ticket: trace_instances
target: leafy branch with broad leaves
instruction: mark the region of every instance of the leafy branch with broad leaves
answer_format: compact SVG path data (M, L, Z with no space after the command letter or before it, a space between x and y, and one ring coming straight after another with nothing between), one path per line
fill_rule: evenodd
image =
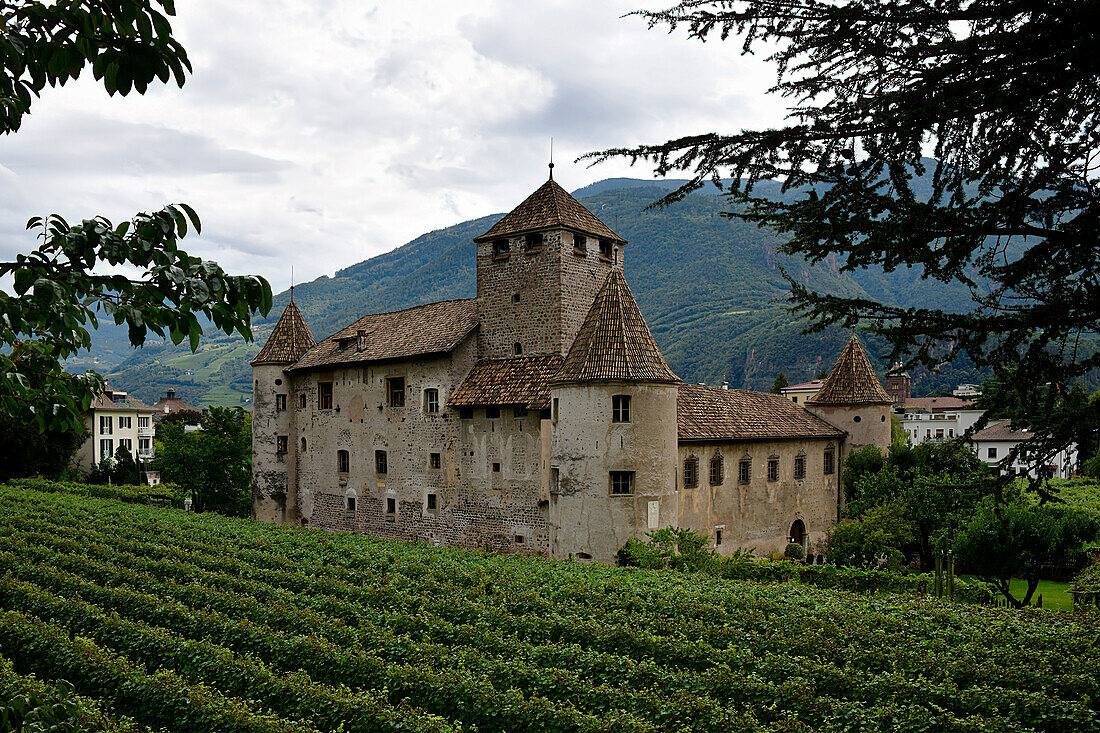
M897 0L687 0L666 11L637 11L652 26L683 31L696 40L740 38L742 54L765 50L779 72L773 92L790 100L785 127L692 135L658 144L605 150L584 157L594 163L617 157L652 165L657 176L687 170L693 180L657 203L669 205L710 180L727 187L735 216L785 234L784 252L816 262L837 254L842 270L918 268L924 277L969 288L971 306L960 310L913 307L817 292L789 277L791 311L807 320L809 330L862 325L886 337L896 358L933 369L963 354L995 376L980 401L1037 433L1037 439L1012 450L1004 465L1022 458L1041 468L1051 454L1072 441L1095 440L1100 428L1100 406L1080 386L1100 368L1100 279L1100 207L1097 168L1100 157L1100 59L1097 55L1100 3L1095 0ZM783 197L758 195L758 182L782 181Z
M42 241L37 250L0 263L0 282L12 282L12 292L0 291L0 409L15 418L36 422L41 430L68 431L81 427L84 412L103 387L102 377L93 373L66 374L62 362L90 345L90 332L104 319L128 327L131 344L141 347L150 332L198 348L203 317L219 329L251 338L251 315L268 313L273 301L269 284L259 276L229 276L217 264L188 254L177 245L190 229L199 232L200 218L188 205L176 203L151 214L142 213L116 226L100 215L71 226L59 215L32 218L26 227ZM87 66L109 94L144 93L154 81L183 83L192 66L167 17L176 14L172 0L14 0L0 4L0 134L16 132L45 86L60 86L78 77Z

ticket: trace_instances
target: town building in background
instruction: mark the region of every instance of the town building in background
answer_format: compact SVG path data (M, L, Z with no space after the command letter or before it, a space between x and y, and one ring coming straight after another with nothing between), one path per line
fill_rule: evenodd
M991 420L987 426L973 433L969 439L978 457L986 463L992 465L1000 464L1018 446L1032 439L1034 434L1024 429L1014 429L1009 419ZM1012 461L1011 465L1001 468L1020 476L1029 476L1033 478L1070 478L1077 469L1078 457L1078 447L1074 444L1049 457L1043 465L1036 466L1018 458Z
M167 389L165 397L160 399L151 406L155 411L155 418L158 420L165 415L186 411L199 412L198 408L194 407L180 399L176 397L175 390Z
M688 527L707 534L720 553L750 546L764 553L781 552L790 540L816 550L838 515L841 502L840 470L848 450L863 445L889 446L891 403L857 338L851 338L828 378L798 398L682 383L665 362L631 294L624 271L625 241L551 179L476 239L477 297L431 303L395 312L368 315L316 344L293 298L253 363L253 513L258 519L404 539L611 562L624 542L666 526Z
M105 457L113 457L118 447L124 447L132 453L138 463L151 460L154 455L152 415L155 409L119 390L108 387L93 402L85 416L84 424L87 438L75 454L74 461L76 467L84 473L88 472Z
M805 405L807 401L815 396L825 383L824 378L785 387L780 390L781 395L796 404L800 404Z

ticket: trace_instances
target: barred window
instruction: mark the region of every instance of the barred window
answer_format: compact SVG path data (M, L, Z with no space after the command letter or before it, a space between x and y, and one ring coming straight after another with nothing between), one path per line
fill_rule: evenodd
M338 473L348 473L350 468L350 458L348 450L338 450Z
M493 240L493 256L509 255L510 248L509 241L506 239Z
M527 251L534 251L542 249L544 237L542 233L532 233L525 236L525 247Z
M823 471L825 475L830 475L834 473L835 469L835 455L834 450L830 449L825 451L823 461Z
M286 394L277 394L275 401L276 411L286 411Z
M288 436L281 435L276 437L276 450L277 454L286 454L288 451Z
M387 452L383 450L375 450L376 470L376 474L386 474L388 471L388 459Z
M430 453L430 469L437 470L441 468L441 453Z
M724 480L724 467L722 455L715 455L710 460L709 473L710 485L715 486L721 486Z
M392 408L403 408L405 405L405 377L391 377L386 380L388 393L389 405Z
M612 471L610 474L610 493L613 495L629 495L633 493L633 487L634 471Z
M767 481L777 481L779 478L779 458L769 458L768 462L767 477Z
M333 382L318 382L318 408L322 410L332 409L333 405Z
M794 479L804 479L806 474L805 465L805 455L798 455L794 461Z
M587 239L585 235L577 234L573 235L574 251L578 254L585 254L587 249Z
M698 486L698 459L693 457L685 460L683 471L685 488L694 488Z
M751 474L751 460L742 459L738 465L738 479L739 483L746 484L750 482Z

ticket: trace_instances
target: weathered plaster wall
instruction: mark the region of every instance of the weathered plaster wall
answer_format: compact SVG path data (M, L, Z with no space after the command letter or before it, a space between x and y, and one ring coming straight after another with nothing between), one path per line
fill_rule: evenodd
M279 365L260 365L253 368L254 381L252 419L253 463L252 471L253 515L258 520L277 523L297 522L292 478L294 471L293 431L294 409L291 379ZM282 455L277 452L277 436L287 436L288 452ZM276 410L276 397L279 393L286 396L287 410Z
M762 555L784 550L795 520L802 520L808 534L810 551L818 552L825 538L824 531L835 522L837 515L839 464L835 463L832 474L824 474L824 455L827 449L838 455L837 442L824 440L785 440L777 441L707 443L683 443L679 447L680 492L678 526L694 529L709 536L714 546L718 531L722 531L722 544L715 545L716 551L727 555L739 548L752 548ZM698 458L698 482L696 488L685 488L683 481L685 460ZM721 484L715 486L710 480L710 462L716 455L721 457L723 466ZM774 457L778 460L778 480L768 481L768 460ZM751 463L748 483L740 482L739 463L747 459ZM805 458L805 478L795 479L795 459L800 455Z
M675 524L678 517L675 462L677 435L675 385L609 383L555 386L551 398L557 401L557 420L552 421L550 499L551 537L550 554L555 557L588 556L600 562L613 562L617 551L629 537L642 537L651 528ZM635 471L633 492L630 496L611 495L610 471ZM631 397L631 422L612 424L612 395L628 393ZM650 519L651 502L656 502L652 523Z

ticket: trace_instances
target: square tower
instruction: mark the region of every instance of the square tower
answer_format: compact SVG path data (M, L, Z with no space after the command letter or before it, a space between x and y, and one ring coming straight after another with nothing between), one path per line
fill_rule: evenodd
M524 355L565 354L571 346L596 295L615 263L621 266L625 241L555 182L552 177L486 233L474 239L477 246L477 297L480 321L478 343L479 359L498 359Z

